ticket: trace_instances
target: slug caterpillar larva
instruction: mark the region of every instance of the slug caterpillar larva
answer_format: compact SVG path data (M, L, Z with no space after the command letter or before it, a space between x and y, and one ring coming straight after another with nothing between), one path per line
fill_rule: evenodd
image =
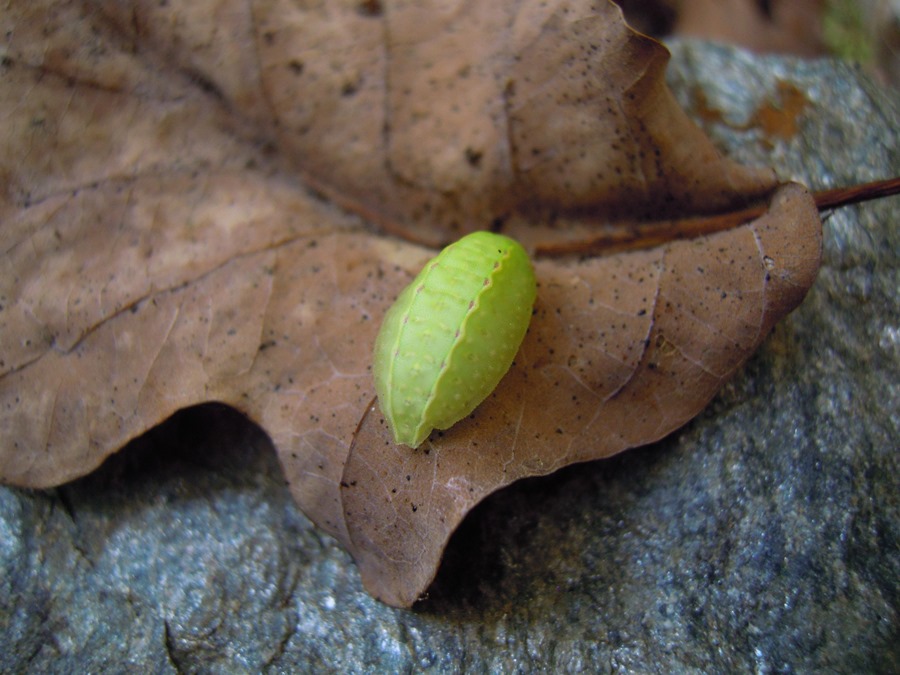
M403 290L386 314L375 344L374 357L374 375L379 404L397 443L417 448L434 429L446 429L467 415L492 392L511 365L528 327L536 294L535 275L527 254L520 244L505 236L483 231L473 233L448 246L429 262L409 286Z

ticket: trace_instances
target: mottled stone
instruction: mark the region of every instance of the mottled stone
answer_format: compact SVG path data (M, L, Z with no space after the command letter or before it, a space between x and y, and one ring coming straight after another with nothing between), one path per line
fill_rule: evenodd
M384 606L363 592L352 560L333 540L317 531L293 505L267 437L235 414L214 406L187 411L130 445L90 477L45 493L0 488L0 672L347 671L685 671L900 671L900 492L898 484L900 405L900 227L900 198L835 211L825 222L825 263L808 298L697 420L659 444L522 483L491 497L468 518L454 537L430 597L409 612ZM677 94L725 151L746 162L774 165L782 176L825 189L900 173L897 94L877 87L848 65L761 57L690 42L676 45L671 80ZM784 139L762 131L758 111L781 107Z

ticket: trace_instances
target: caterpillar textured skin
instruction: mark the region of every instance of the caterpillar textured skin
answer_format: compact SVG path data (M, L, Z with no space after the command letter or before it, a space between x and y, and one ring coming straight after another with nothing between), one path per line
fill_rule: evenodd
M373 369L379 404L397 443L417 448L434 429L446 429L469 414L492 392L509 368L527 331L536 294L536 281L531 263L523 247L509 237L484 231L473 233L448 246L429 262L409 286L403 290L386 314L375 344Z

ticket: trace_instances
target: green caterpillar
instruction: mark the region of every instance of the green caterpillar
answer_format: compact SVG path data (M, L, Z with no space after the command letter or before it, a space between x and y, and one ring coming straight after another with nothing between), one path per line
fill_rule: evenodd
M511 365L529 325L536 294L536 283L533 269L527 254L520 244L506 236L480 231L471 234L448 246L429 262L409 286L403 290L386 314L375 344L374 355L374 380L380 406L397 443L417 448L434 429L446 429L466 416L492 392Z

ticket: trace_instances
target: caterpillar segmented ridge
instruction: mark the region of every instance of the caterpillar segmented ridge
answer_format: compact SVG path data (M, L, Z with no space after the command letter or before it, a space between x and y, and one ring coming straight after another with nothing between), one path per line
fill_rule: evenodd
M447 247L429 261L409 286L403 290L386 314L375 344L373 372L379 404L397 443L417 448L434 429L446 429L469 414L492 392L511 365L529 325L536 294L536 282L531 262L522 246L509 237L481 230L468 235Z

